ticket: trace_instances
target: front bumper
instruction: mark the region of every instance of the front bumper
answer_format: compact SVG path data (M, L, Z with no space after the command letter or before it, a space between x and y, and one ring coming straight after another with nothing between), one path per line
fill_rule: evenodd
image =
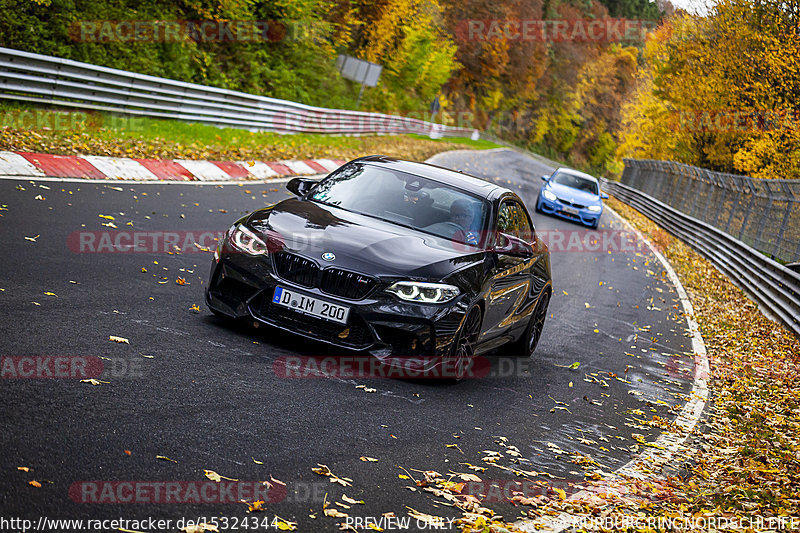
M573 206L564 204L560 200L552 201L540 196L538 203L539 209L546 214L553 215L569 220L576 221L588 226L592 226L596 224L602 214L602 210L598 212L589 211L588 208L577 208Z
M214 261L206 294L206 304L214 311L233 318L248 319L311 339L351 350L365 350L388 363L397 358L420 357L443 358L449 356L453 340L466 311L463 295L446 304L428 305L403 302L392 295L384 292L385 284L380 284L365 297L358 300L336 297L315 288L301 286L276 276L269 256L253 257L242 254L222 255L219 262ZM278 305L271 301L277 285L330 302L350 307L347 324L341 324L301 313Z

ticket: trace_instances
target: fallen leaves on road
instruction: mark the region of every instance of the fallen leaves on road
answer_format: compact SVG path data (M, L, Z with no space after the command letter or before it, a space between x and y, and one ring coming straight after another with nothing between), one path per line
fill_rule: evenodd
M257 512L262 512L265 510L264 506L265 502L262 500L257 500L253 502L248 502L245 500L239 500L248 506L248 513Z
M118 342L116 343L130 344L130 343L129 339L117 336L112 335L110 336L109 337L109 341Z
M84 379L80 380L80 383L88 383L94 386L97 386L103 384L103 383L107 384L111 383L108 381L104 381L98 380L94 378L87 378L89 379Z
M223 476L212 470L204 469L204 475L209 479L216 482L220 482L223 479L230 481L238 481L238 479L231 478L229 477Z
M155 459L176 463L178 463L179 462L175 460L165 456L160 455L156 455Z
M417 520L426 524L433 525L439 527L447 521L442 517L432 515L420 512L410 507L406 506L409 515Z
M332 483L337 483L343 486L347 487L351 486L353 480L349 478L345 478L339 477L332 473L330 469L327 465L319 464L318 462L318 466L312 468L312 471L320 475L324 476L329 477Z
M336 518L345 518L349 516L349 515L334 508L329 507L329 504L327 500L327 494L326 492L323 502L323 512L325 516Z

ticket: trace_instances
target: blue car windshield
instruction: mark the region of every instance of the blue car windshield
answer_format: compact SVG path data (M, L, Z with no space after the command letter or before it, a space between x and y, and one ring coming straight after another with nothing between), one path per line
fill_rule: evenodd
M597 182L570 174L560 172L551 178L550 182L583 191L597 195L599 194Z
M310 199L317 202L338 207L356 213L366 215L466 244L478 245L487 223L489 208L488 202L462 190L434 180L373 165L356 163L346 166L323 180L312 189Z

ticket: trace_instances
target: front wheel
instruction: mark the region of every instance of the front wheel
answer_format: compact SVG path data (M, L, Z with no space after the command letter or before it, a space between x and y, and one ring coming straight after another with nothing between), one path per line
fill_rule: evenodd
M460 380L464 378L469 370L473 358L480 334L482 319L482 313L479 305L474 305L468 312L460 330L457 335L451 358L453 367L453 379Z
M540 340L546 317L550 298L550 292L546 291L540 297L537 303L525 332L521 338L517 341L515 348L515 352L520 356L530 357L534 352Z

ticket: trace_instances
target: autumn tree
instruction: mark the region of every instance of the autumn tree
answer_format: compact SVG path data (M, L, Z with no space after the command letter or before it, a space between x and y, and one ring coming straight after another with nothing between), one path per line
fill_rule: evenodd
M721 0L708 17L676 16L649 43L636 92L625 105L619 156L624 157L655 157L675 160L720 170L742 173L764 178L800 178L800 41L800 3L796 0Z

